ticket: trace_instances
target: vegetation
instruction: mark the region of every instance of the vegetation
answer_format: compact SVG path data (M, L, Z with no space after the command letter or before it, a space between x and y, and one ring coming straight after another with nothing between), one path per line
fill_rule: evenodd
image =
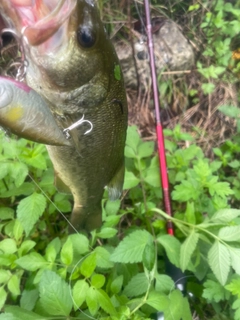
M23 139L9 138L2 132L0 138L0 308L0 320L34 320L67 319L132 320L155 319L163 314L165 320L217 319L240 320L240 194L240 143L239 96L234 101L232 92L238 89L239 61L232 59L232 50L237 53L238 45L237 35L240 31L240 9L231 3L220 0L194 3L190 1L160 2L156 0L153 4L155 11L178 21L185 20L184 29L195 46L196 56L196 66L190 77L183 75L175 76L169 75L160 82L161 99L172 107L182 90L186 96L185 103L176 120L172 119L172 127L164 130L166 152L174 217L169 217L163 212L162 193L159 175L159 163L154 142L148 137L141 138L137 126L129 126L125 151L126 167L123 197L120 201L111 202L107 200L107 190L102 202L103 214L103 228L94 231L88 236L81 234L68 235L67 228L73 200L70 196L58 193L54 186L53 168L44 146ZM138 12L135 5L130 5L129 10L120 14L118 2L101 0L100 4L104 21L110 21L110 31L132 11L133 18ZM175 237L166 234L166 220L172 220L175 230ZM219 136L219 129L228 119L232 129ZM198 111L187 123L182 120L198 105ZM216 112L225 119L214 123ZM198 124L200 116L204 117L205 123Z

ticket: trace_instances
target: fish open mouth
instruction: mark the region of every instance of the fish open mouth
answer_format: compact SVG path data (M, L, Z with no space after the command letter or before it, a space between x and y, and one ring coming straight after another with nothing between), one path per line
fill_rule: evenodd
M77 0L9 0L3 0L1 6L4 10L6 15L9 16L11 24L16 28L18 33L20 32L24 36L30 46L38 46L44 43L54 35L57 33L60 28L70 16L76 5ZM4 12L3 17L4 19Z

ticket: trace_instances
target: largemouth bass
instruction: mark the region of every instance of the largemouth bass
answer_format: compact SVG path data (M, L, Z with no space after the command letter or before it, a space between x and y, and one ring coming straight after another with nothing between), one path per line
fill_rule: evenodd
M55 182L59 191L66 192L71 192L74 198L74 205L71 217L71 223L78 230L90 230L100 227L102 222L101 213L101 201L105 187L108 187L109 197L113 200L119 197L122 189L124 174L124 148L127 124L127 106L122 74L115 51L106 33L98 12L95 2L91 0L68 0L64 1L54 0L50 1L36 0L0 0L0 12L8 27L14 29L18 37L22 39L22 43L28 63L26 78L27 85L35 90L45 101L59 128L69 136L70 146L46 146L55 169Z

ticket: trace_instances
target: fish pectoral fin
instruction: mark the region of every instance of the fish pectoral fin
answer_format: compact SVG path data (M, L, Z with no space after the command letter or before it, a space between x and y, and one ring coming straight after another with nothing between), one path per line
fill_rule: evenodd
M69 194L71 194L71 191L69 187L63 182L59 176L58 172L55 169L54 171L54 183L57 189L60 193Z
M109 199L113 201L117 199L121 196L123 186L124 178L125 167L123 161L123 163L107 186L108 189Z

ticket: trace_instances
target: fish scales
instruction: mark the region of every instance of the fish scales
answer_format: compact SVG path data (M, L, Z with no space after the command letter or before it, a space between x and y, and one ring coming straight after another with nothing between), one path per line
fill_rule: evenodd
M43 97L52 113L59 128L63 130L75 123L84 116L87 121L70 131L70 146L54 146L48 145L47 148L55 170L55 183L60 192L72 192L74 199L74 206L71 218L72 225L78 230L90 230L100 227L102 222L101 213L101 201L105 186L108 186L110 199L115 199L119 197L122 189L124 174L124 151L127 123L127 106L123 80L115 50L107 36L94 1L88 0L78 0L75 7L59 28L55 21L49 27L57 29L48 33L52 35L46 40L44 36L41 43L41 32L37 32L37 46L29 41L24 41L25 51L29 64L26 77L27 84ZM16 7L17 17L11 17L18 33L22 18ZM68 0L63 6L62 10L69 10L66 6L73 7L73 1ZM85 135L89 127L89 121L92 125L92 131ZM38 22L39 27L44 29L45 25ZM37 26L28 24L34 31ZM1 8L8 12L6 6Z

